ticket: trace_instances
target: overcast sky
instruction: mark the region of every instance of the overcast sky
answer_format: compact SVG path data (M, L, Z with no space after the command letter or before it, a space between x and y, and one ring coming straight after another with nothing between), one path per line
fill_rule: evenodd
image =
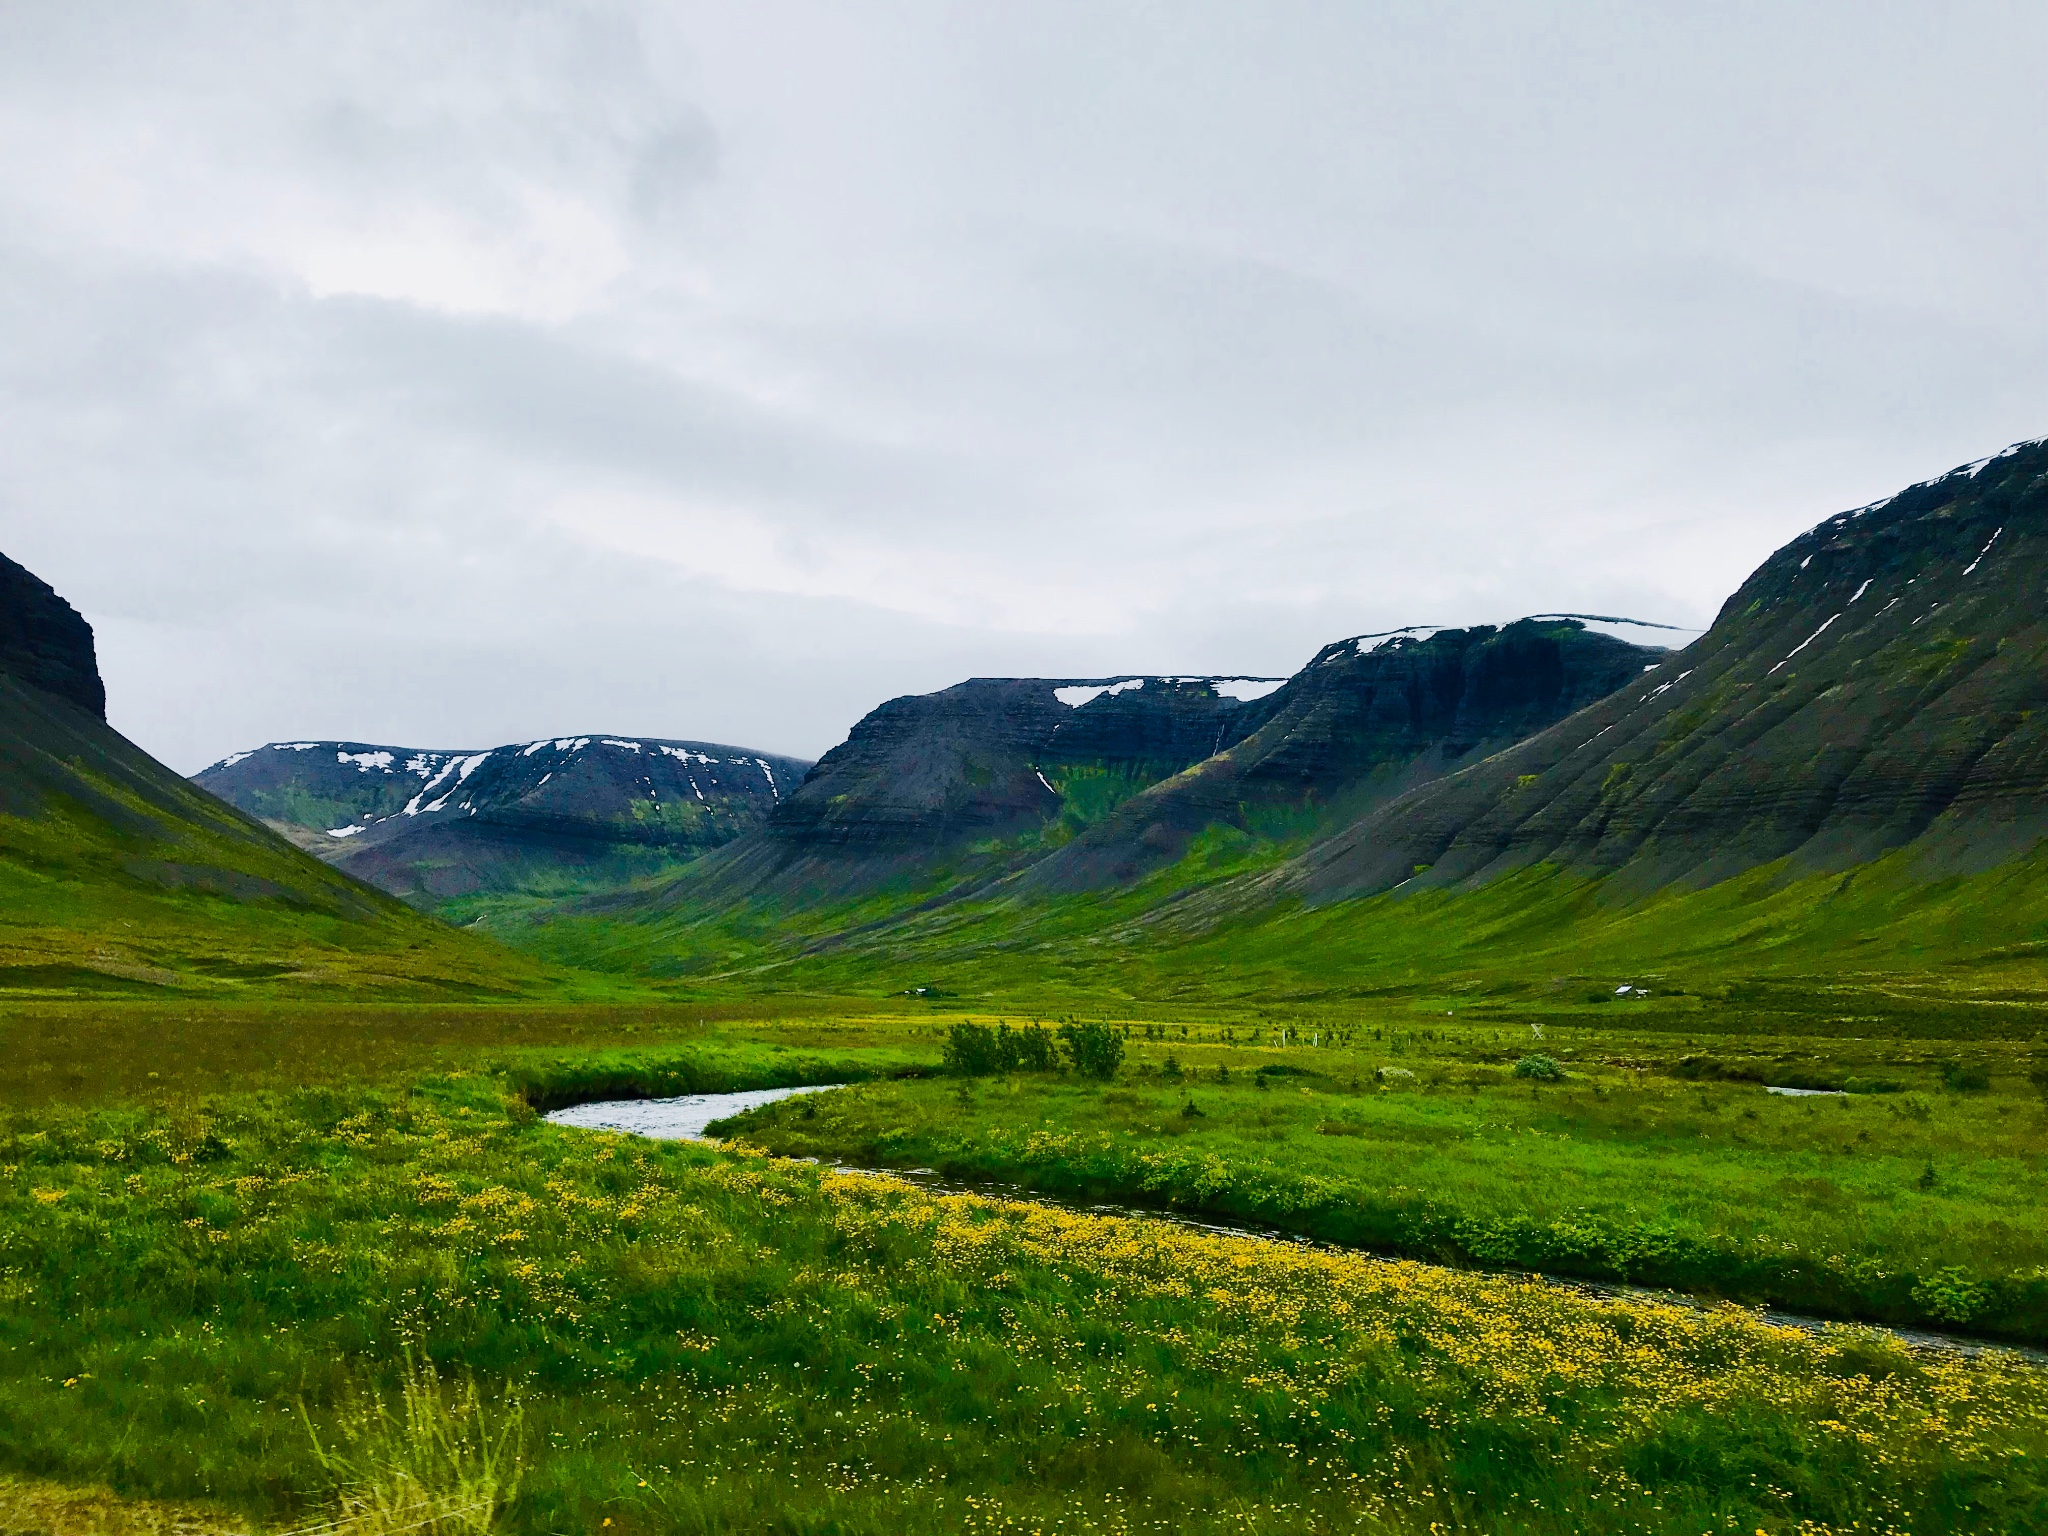
M2003 4L986 3L220 3L0 0L0 547L50 581L95 623L115 726L184 771L263 740L317 737L461 747L581 730L693 737L816 756L880 699L979 676L1293 670L1327 640L1408 623L1464 624L1565 609L1701 625L1769 550L1821 518L2048 428L2048 6Z

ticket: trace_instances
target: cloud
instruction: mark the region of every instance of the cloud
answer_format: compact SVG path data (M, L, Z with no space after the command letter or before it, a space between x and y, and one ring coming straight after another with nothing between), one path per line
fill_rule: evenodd
M1856 7L1687 15L1621 7L1073 6L368 3L344 8L162 1L0 12L0 546L53 581L98 623L116 724L185 769L263 739L322 734L452 746L588 729L694 736L816 754L879 699L979 674L1290 670L1330 638L1417 620L1478 623L1535 611L1615 611L1697 625L1768 550L1804 525L2047 426L2048 292L2038 265L2048 201L2032 152L2048 122L2034 73L2048 18L1964 6L1930 22Z

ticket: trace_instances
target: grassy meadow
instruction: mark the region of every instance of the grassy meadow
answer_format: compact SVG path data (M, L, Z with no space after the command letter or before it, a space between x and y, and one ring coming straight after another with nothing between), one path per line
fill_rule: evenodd
M0 1106L0 1478L0 1519L56 1532L63 1510L190 1511L221 1529L284 1530L339 1517L351 1528L530 1532L1301 1531L1650 1532L2011 1531L2048 1525L2048 1373L2015 1355L1915 1351L1869 1329L1789 1330L1736 1307L1702 1308L978 1195L948 1195L765 1152L942 1164L1087 1196L1189 1206L1284 1170L1295 1209L1243 1213L1303 1230L1398 1186L1431 1187L1452 1233L1507 1232L1503 1251L1444 1254L1510 1270L1529 1262L1513 1219L1691 1231L1717 1199L1744 1200L1769 1243L1832 1254L1858 1231L1922 1277L1931 1252L1965 1304L2044 1261L2035 1190L2043 1116L2027 1046L2006 1037L1695 1035L1658 1027L1649 1003L1628 1027L1443 1020L1416 1008L1338 1021L1253 1015L1134 1019L1118 1076L936 1077L957 1010L817 1001L806 1005L314 1008L47 1003L0 1018L0 1047L51 1069L10 1078ZM830 1081L857 1085L773 1106L722 1147L551 1127L536 1108L599 1097ZM1747 1074L1855 1078L1851 1101L1772 1099ZM1561 1063L1558 1082L1511 1075L1533 1046Z
M2035 854L1986 870L1939 870L1904 852L1843 872L1815 873L1780 861L1702 889L1670 887L1646 894L1613 882L1538 865L1470 890L1427 886L1317 907L1277 900L1257 880L1300 846L1213 827L1174 865L1118 891L1024 899L1006 894L1000 850L849 900L695 903L686 878L653 883L637 899L558 907L489 902L462 908L458 918L565 972L706 995L889 995L922 985L953 997L1050 1012L1104 1008L1260 1011L1397 1005L1428 995L1455 1007L1492 1000L1540 1010L1633 983L1733 1006L1713 1028L1756 1029L1771 1012L1900 1011L1915 1000L1935 1008L1985 1003L2048 1006L2040 959L2048 952L2048 858Z
M1552 1024L1540 1041L1526 1028L1409 1020L1371 1027L1139 1023L1120 1079L1098 1084L1068 1073L889 1083L769 1106L730 1123L730 1132L775 1152L1005 1182L1075 1201L1118 1201L1276 1227L1337 1243L1473 1267L1526 1269L1660 1287L1813 1313L2048 1342L2048 1061L2011 1044L1752 1036L1724 1040ZM1856 1089L1846 1097L1769 1095L1765 1084ZM1521 1061L1552 1063L1556 1079L1515 1075Z

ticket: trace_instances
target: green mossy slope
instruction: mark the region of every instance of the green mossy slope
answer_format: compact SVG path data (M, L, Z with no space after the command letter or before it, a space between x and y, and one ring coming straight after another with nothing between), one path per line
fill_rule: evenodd
M311 858L160 764L79 707L0 674L0 988L38 992L153 993L165 988L209 991L312 985L372 988L397 994L498 995L547 985L542 967L478 936L458 933Z

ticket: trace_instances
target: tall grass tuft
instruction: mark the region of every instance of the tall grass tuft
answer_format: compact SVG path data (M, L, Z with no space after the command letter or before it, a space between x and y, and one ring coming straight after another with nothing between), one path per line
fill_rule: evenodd
M488 1536L501 1512L516 1496L524 1465L524 1404L510 1386L496 1408L488 1412L473 1379L445 1386L431 1361L408 1358L397 1413L382 1395L359 1389L343 1405L333 1443L324 1442L307 1417L315 1461L333 1483L336 1510L331 1520L308 1530L323 1536L394 1536L403 1531L425 1536Z

